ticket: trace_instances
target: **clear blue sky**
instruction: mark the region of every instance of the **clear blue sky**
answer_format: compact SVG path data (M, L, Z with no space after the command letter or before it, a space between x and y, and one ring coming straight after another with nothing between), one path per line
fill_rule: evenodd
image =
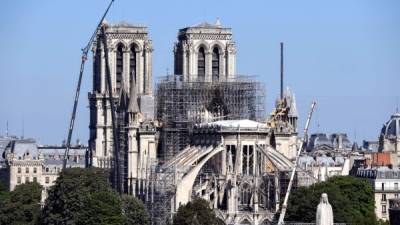
M173 68L172 46L175 41L178 29L204 21L214 22L218 16L223 25L233 28L237 49L237 69L240 74L258 75L267 88L267 111L270 112L279 91L279 42L285 42L285 83L295 92L300 113L300 127L302 127L312 99L318 100L317 110L311 125L311 132L347 132L352 140L356 134L358 141L365 139L377 139L381 126L395 111L400 102L400 1L373 0L297 1L234 1L230 0L210 1L144 1L116 0L106 19L111 22L125 21L147 25L155 48L153 61L155 77L165 74L167 68ZM31 0L23 1L9 0L0 3L0 113L0 133L5 134L7 120L11 134L21 135L24 122L25 136L37 138L42 144L58 144L66 137L80 62L81 49L86 43L109 1L98 0L38 1ZM74 138L87 142L89 118L87 92L91 90L92 62L87 61Z

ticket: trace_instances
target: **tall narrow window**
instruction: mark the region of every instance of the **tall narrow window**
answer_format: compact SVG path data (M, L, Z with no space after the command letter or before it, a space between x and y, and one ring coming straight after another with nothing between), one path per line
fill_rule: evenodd
M220 65L219 59L220 53L219 55L219 50L216 46L213 50L212 57L212 78L213 82L219 80L219 63Z
M205 51L203 47L201 47L199 48L198 57L198 80L201 81L205 81Z
M130 83L131 85L134 80L136 84L136 51L134 46L131 46L130 51L130 70L129 74L130 73L129 75Z
M244 145L242 149L242 174L247 175L248 173L248 145Z
M116 55L116 90L117 94L119 94L121 89L122 84L123 68L123 49L122 45L118 45Z

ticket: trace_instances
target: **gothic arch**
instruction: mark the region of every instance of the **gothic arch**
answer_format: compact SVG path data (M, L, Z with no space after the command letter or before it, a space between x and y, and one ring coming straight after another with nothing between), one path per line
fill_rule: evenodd
M270 225L271 223L271 221L267 219L264 219L261 224L262 225Z
M122 50L124 51L128 50L128 46L129 46L126 42L122 40L117 40L119 41L115 42L112 48L116 50L114 51L117 51L117 48L121 46L122 46Z
M210 48L211 52L214 48L218 48L218 49L221 55L224 54L225 50L223 43L217 40L213 41L210 45L211 46Z
M136 52L140 52L144 49L142 49L142 45L138 42L135 40L130 40L132 41L128 42L127 46L129 46L129 48L134 47L135 47L136 51Z
M196 166L184 175L179 184L178 183L176 188L175 203L175 211L177 211L180 205L183 205L189 202L191 197L191 191L194 184L195 179L199 173L201 169L205 164L207 162L214 156L224 150L222 143L214 148L207 154L201 160Z
M204 49L206 54L210 52L211 50L210 51L210 46L206 41L202 40L198 42L196 48L195 47L195 51L197 54L199 50L202 46Z
M251 221L250 223L251 219L251 217L250 219L247 215L246 218L242 219L240 223L240 224L247 225L252 225Z

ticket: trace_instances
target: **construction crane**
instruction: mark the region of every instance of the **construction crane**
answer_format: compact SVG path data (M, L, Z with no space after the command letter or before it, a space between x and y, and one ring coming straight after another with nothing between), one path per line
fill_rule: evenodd
M111 117L113 136L114 155L115 165L114 164L113 184L114 188L116 188L118 193L122 193L122 182L121 173L120 155L120 151L119 134L117 130L117 126L116 121L117 120L116 109L114 103L112 92L111 72L110 70L108 50L107 39L106 32L107 24L102 24L101 28L102 40L104 48L105 57L106 65L106 79L108 90L109 96L109 100L111 111Z
M311 109L308 116L305 126L303 136L300 143L298 144L301 146L297 146L297 152L290 179L284 201L282 205L282 206L278 222L278 225L283 225L284 223L284 219L286 212L288 200L293 183L296 170L298 162L299 157L303 149L304 143L305 143L312 115L313 112L316 104L315 100L311 105Z
M94 41L103 22L105 17L114 1L115 0L111 0L106 10L96 28L94 32L88 42L86 46L82 49L82 53L80 69L78 81L76 89L74 103L71 117L69 126L68 135L66 143L66 148L64 156L63 165L63 169L65 169L67 164L71 140L74 127L75 120L77 107L79 98L82 79L86 60L87 60L87 56L90 49Z

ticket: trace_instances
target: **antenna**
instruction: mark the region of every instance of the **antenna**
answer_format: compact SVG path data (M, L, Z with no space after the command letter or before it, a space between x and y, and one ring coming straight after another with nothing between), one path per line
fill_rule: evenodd
M284 76L283 55L283 47L284 43L282 41L280 44L280 97L282 101L283 97L283 82Z
M24 119L22 119L22 134L21 139L24 139Z

